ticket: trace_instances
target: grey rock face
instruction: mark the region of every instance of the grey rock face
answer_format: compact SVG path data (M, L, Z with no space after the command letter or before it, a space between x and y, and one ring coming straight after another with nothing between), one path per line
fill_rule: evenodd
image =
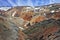
M3 19L0 23L0 40L18 40L18 28L14 23L7 21L3 21Z

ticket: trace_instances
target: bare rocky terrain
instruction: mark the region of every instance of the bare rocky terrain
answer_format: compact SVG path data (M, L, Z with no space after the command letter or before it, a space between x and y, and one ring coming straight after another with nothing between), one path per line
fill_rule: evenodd
M22 6L18 7L20 6L16 7L13 7L7 10L8 11L0 10L0 40L59 40L60 38L60 4L51 4L51 5L37 6L33 8L34 7L26 6Z

